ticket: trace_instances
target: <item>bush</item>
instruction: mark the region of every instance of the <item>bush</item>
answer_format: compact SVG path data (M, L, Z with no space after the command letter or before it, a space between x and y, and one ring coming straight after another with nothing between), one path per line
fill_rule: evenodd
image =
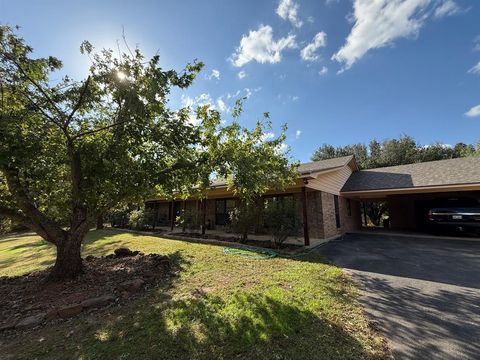
M128 226L129 222L130 209L127 207L122 207L124 208L115 209L110 211L106 216L106 220L110 223L112 227L116 227L125 228Z
M178 226L181 226L184 232L187 230L191 231L196 230L200 227L199 220L199 216L197 211L193 210L184 210L180 215L176 217L175 221Z
M248 237L248 232L255 227L254 226L258 219L260 215L258 208L254 205L245 204L241 204L241 205L232 210L229 214L230 219L231 223L230 226L233 232L241 235L241 241L246 241Z
M134 210L129 213L128 220L128 224L130 228L137 229L142 229L144 224L144 219L145 215L143 210Z
M272 235L272 243L278 248L289 236L298 236L300 232L300 222L295 204L292 198L281 198L277 200L265 202L264 217L264 222L268 233Z
M128 219L128 223L129 227L135 229L142 230L154 225L153 224L154 211L150 209L137 209L139 210L134 210L129 213Z
M18 231L27 230L28 230L28 228L22 225L16 223L9 219L5 217L0 217L0 234L5 234Z

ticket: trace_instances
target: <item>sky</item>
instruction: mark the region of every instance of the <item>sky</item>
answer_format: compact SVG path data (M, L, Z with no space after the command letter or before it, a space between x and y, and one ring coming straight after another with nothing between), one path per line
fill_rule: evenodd
M34 48L37 56L54 55L64 62L64 72L79 80L85 77L90 61L78 51L82 40L89 40L98 50L105 47L116 49L124 31L130 45L137 46L148 56L159 53L162 67L181 71L186 64L197 59L205 63L205 68L189 89L172 92L170 102L172 108L209 103L221 112L226 122L231 121L231 110L237 97L247 97L240 123L251 128L264 112L269 112L273 124L272 133L278 135L282 124L288 123L286 144L290 147L293 159L308 161L316 148L325 143L339 145L391 138L406 134L413 136L422 145L437 142L452 144L459 142L474 143L480 140L480 0L246 0L106 1L0 0L0 23L21 26L20 33Z

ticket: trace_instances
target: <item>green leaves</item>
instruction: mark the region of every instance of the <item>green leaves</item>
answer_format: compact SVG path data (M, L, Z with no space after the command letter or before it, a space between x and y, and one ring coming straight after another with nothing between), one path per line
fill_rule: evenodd
M205 189L210 181L210 177L213 173L217 177L226 179L228 188L246 204L254 203L257 198L269 190L277 189L281 190L294 183L297 176L297 164L289 163L288 152L283 151L285 138L286 126L282 126L282 133L276 137L271 131L271 123L267 121L258 121L255 127L251 130L241 126L237 119L244 109L241 99L236 102L233 112L234 121L227 125L221 125L219 112L204 106L197 109L197 118L201 120L201 146L198 150L198 156L203 164L202 187ZM268 119L270 114L265 113L263 118Z
M189 174L194 167L194 147L199 141L198 129L191 126L185 113L170 110L166 104L172 87L189 87L204 64L196 61L187 65L181 73L159 67L160 56L156 55L146 61L141 49L127 49L120 54L108 49L97 51L89 41L83 41L79 53L89 56L91 63L88 80L74 81L67 76L59 80L53 72L61 67L61 61L53 57L35 58L30 47L10 27L2 26L0 30L0 68L2 92L0 119L0 174L7 166L18 169L25 190L36 207L60 223L68 223L72 215L74 178L70 153L78 154L80 159L79 188L75 190L90 217L122 202L136 202L151 194L155 187L168 191L187 188L191 185Z

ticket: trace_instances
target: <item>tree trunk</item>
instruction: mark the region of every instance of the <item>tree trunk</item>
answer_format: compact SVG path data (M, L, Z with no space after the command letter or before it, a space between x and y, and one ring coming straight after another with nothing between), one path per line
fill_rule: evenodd
M96 223L96 229L99 230L103 229L104 227L104 223L103 214L102 216L101 214L97 216Z
M56 262L49 275L49 280L53 281L57 281L75 278L82 273L83 267L82 268L81 247L83 236L75 234L67 234L62 240L57 243L57 251Z

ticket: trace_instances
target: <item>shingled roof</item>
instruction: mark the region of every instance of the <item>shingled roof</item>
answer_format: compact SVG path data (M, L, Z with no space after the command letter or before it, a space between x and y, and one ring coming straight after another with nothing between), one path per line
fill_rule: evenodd
M302 164L300 164L298 171L303 175L323 171L336 168L345 166L353 159L353 155L323 160L316 161Z
M298 172L302 175L306 175L314 173L333 169L345 166L355 157L352 155L347 156L323 160L300 164L298 168ZM226 179L217 179L212 181L211 186L214 187L219 187L226 186Z
M353 173L342 188L342 192L360 191L394 189L454 185L480 183L480 157L467 157L460 158L403 165L358 171Z

